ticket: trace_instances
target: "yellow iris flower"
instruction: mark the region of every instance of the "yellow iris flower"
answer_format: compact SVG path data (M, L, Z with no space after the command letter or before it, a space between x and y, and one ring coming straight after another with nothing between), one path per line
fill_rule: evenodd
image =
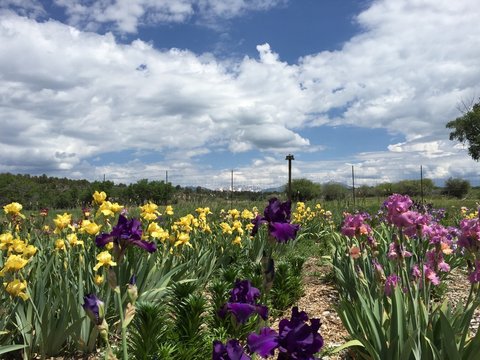
M57 232L62 230L70 225L72 219L72 215L65 212L63 215L57 214L56 218L53 220L56 226L56 230L55 231Z
M112 260L112 256L108 251L104 251L100 253L99 253L96 258L98 261L98 262L93 269L97 272L99 268L103 266L107 267L111 266L115 266L118 264Z
M0 270L0 276L3 276L5 272L10 271L16 271L20 270L24 267L25 267L28 262L29 261L25 259L21 256L17 255L10 255L7 259L2 270Z
M8 204L3 207L5 213L8 214L17 215L23 217L21 218L25 218L25 216L20 213L23 207L20 203L16 202L11 202L13 203Z
M3 283L4 286L6 291L7 292L12 296L19 297L23 299L23 300L27 300L29 296L23 291L27 288L27 284L26 280L21 281L18 279L14 279L14 280L8 283Z
M100 204L101 204L105 201L107 196L105 192L103 191L100 192L96 191L95 191L93 195L93 200L94 198L95 203Z

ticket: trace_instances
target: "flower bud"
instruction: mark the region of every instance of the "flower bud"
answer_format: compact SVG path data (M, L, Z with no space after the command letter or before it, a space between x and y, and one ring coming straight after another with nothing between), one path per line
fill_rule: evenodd
M100 336L105 343L108 343L108 336L109 328L107 323L105 319L103 319L102 323L98 325L97 326Z
M132 304L134 304L138 297L138 290L136 284L136 279L135 275L132 275L128 284L127 285L127 293Z

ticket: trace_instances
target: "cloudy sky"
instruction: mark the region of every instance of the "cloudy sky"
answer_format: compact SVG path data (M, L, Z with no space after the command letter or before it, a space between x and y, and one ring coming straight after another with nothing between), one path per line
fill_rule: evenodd
M293 176L308 178L317 182L338 181L350 183L353 165L357 184L372 184L420 177L420 165L424 176L441 184L450 177L462 177L478 185L480 164L470 159L463 145L449 141L445 123L461 115L462 108L480 97L480 5L476 0L67 0L0 0L0 172L23 173L95 180L107 179L128 184L142 178L168 180L176 184L228 188L233 170L235 186L279 186L287 180L287 154L294 153Z

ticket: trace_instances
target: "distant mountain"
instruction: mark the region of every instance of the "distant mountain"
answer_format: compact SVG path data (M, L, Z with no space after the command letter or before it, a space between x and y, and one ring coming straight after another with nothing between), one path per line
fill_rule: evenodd
M273 192L271 193L278 192L284 192L285 190L285 186L277 186L279 187L275 187L263 189L261 191L265 193L266 193Z

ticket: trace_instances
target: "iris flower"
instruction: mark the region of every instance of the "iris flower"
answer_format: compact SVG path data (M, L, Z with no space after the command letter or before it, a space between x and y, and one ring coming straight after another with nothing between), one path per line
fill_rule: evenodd
M303 310L299 312L297 306L292 309L291 319L284 319L280 321L278 334L275 330L268 328L262 328L259 334L253 333L248 336L247 341L249 350L256 353L265 358L269 355L273 355L276 349L278 349L278 360L285 360L289 359L302 360L312 360L317 359L313 356L320 350L323 345L323 339L319 332L320 324L320 319L310 319L310 326L307 322L309 319L307 315Z
M234 339L230 339L225 345L221 342L217 340L213 342L212 360L251 360L250 356L246 355L243 348L240 344L238 340Z
M281 243L285 243L289 240L295 238L299 228L299 224L290 224L291 210L291 205L290 201L285 202L281 202L276 198L272 198L264 211L264 216L257 215L257 217L251 221L254 225L251 234L253 237L258 231L259 226L264 223L268 224L269 234Z
M93 322L97 325L102 324L104 317L105 311L104 307L104 303L94 294L87 294L84 298L84 303L82 306L87 314Z
M230 297L228 301L219 312L220 317L224 318L228 312L232 314L238 322L244 324L252 315L256 313L266 320L268 316L268 309L265 305L257 304L257 301L260 296L260 291L256 288L252 286L249 280L237 280L234 287L230 292Z
M142 229L140 221L133 219L128 220L125 216L119 215L118 223L112 230L111 232L102 234L96 237L96 246L103 247L112 242L117 249L119 249L122 254L128 246L133 245L137 246L151 253L155 252L157 249L156 244L142 239Z

